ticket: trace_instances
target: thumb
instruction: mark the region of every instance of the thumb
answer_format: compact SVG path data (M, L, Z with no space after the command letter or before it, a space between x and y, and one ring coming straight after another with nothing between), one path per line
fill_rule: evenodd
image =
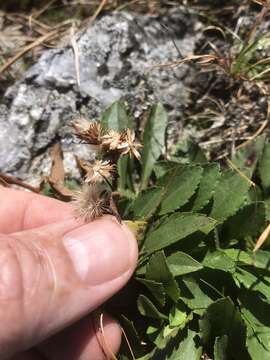
M135 269L137 258L137 244L132 234L125 225L120 225L114 218L106 217L89 224L81 225L71 219L37 228L8 235L0 235L0 359L5 358L34 345L82 317L97 307L121 288L128 280Z

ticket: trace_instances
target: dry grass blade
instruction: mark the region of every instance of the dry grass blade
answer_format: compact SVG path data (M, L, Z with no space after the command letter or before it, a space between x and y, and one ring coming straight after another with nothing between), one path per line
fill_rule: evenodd
M123 334L128 347L131 355L132 356L132 360L136 360L134 353L131 347L130 343L126 334L123 328L121 327L120 327Z
M91 17L89 21L89 25L93 25L92 24L96 19L101 12L105 6L107 2L107 0L102 0L100 4L95 12L92 17Z
M53 37L58 34L58 31L56 30L53 31L48 33L42 36L27 46L26 46L19 52L13 57L4 64L0 69L0 75L19 59L28 52L37 46L41 44L45 41Z
M75 36L75 28L74 24L73 24L70 30L70 39L72 48L74 53L75 69L76 73L76 77L78 88L80 88L80 70L79 53L78 44L77 44Z
M237 167L230 159L227 159L227 162L232 169L234 170L249 183L251 186L256 187L256 184L251 180L238 168Z
M106 349L106 353L109 353L110 355L110 359L117 360L117 358L111 349L111 348L107 342L104 330L103 319L103 313L101 313L100 318L100 332L101 330L102 339Z
M268 224L268 225L262 233L258 239L253 250L253 252L255 252L261 247L268 237L270 233L270 224Z

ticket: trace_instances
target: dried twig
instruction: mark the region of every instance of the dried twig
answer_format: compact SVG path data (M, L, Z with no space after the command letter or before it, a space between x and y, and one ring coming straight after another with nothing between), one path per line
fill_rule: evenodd
M0 180L3 185L8 184L9 187L12 184L22 187L33 192L38 193L40 192L40 188L37 188L30 185L15 177L4 173L0 172Z

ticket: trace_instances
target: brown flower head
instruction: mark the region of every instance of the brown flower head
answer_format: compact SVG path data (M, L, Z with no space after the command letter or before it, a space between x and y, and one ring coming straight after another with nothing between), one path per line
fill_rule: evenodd
M109 150L111 151L118 150L118 148L121 142L121 134L118 132L114 130L109 130L109 132L101 137L101 140L103 149L108 151Z
M86 168L85 166L86 173L85 182L88 183L92 183L101 182L110 177L114 171L115 170L115 166L113 165L108 161L97 160L92 164L88 164Z
M135 132L128 128L121 134L121 143L118 149L119 150L120 150L122 154L128 154L126 153L132 154L135 158L140 159L141 156L138 150L142 145L135 141Z
M95 145L100 145L101 141L100 139L101 135L101 126L100 122L94 122L90 123L86 121L79 121L81 122L76 122L72 124L76 132L76 135L81 139L90 144Z
M111 195L103 184L99 183L91 184L84 184L81 190L75 193L73 200L73 203L76 217L81 218L86 222L89 222L95 219L100 217L104 214L111 213L110 207L110 203Z
M136 157L138 159L140 159L140 154L138 150L138 148L142 146L141 145L135 141L135 132L129 129L125 129L122 133L118 133L118 132L114 130L110 130L108 134L103 135L101 138L101 144L103 149L108 151L117 151L122 155L129 153Z

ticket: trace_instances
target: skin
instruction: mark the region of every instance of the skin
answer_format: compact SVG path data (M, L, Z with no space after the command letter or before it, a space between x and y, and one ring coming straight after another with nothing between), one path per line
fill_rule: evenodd
M108 347L116 354L121 343L121 332L118 323L108 315L104 314L103 322L105 339L100 334L100 313L95 310L126 284L135 269L138 255L136 240L125 225L121 225L112 217L107 216L86 225L74 218L71 205L39 195L0 187L0 349L0 358L16 360L54 360L62 358L68 360L97 360L110 359Z

